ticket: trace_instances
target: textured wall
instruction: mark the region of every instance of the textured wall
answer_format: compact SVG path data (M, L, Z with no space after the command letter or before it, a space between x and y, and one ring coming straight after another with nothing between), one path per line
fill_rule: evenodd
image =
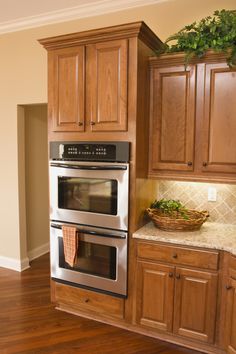
M209 221L223 223L236 224L236 185L218 184L214 184L191 182L162 181L161 181L160 180L159 187L158 198L174 199L178 199L185 205L190 208L193 208L199 210L208 210L210 214ZM207 200L208 196L208 187L215 187L217 191L217 202L211 202Z

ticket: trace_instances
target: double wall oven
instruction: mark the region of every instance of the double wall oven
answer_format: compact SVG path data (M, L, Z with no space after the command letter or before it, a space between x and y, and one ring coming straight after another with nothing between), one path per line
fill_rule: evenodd
M98 291L107 292L119 296L127 296L127 253L128 231L129 157L129 142L51 142L50 147L50 240L51 262L51 276L55 281L68 283L75 286L92 288ZM63 242L63 226L72 226L77 228L79 241L76 260L72 268L65 260Z

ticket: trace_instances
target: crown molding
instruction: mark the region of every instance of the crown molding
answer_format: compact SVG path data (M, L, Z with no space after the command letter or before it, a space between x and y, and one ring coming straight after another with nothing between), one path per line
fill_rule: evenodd
M171 1L169 0L122 0L116 1L104 0L100 2L94 2L73 7L45 13L39 15L21 18L12 21L8 21L0 23L0 34L19 31L31 28L38 27L60 22L64 22L77 19L95 16L134 8L144 6L156 4L163 2Z

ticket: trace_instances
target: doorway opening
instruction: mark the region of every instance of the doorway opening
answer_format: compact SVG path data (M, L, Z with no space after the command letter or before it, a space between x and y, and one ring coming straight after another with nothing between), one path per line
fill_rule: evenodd
M47 104L18 105L18 150L19 172L19 201L20 223L21 259L28 259L30 261L49 251L49 200L48 177L48 152L47 129Z

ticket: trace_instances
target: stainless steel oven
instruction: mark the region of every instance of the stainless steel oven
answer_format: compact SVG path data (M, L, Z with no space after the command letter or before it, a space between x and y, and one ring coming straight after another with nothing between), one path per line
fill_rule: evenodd
M76 225L79 235L78 255L74 266L70 267L65 261L63 247L62 225L66 223L51 222L50 248L51 252L51 275L54 280L84 287L88 287L96 290L108 292L122 296L126 296L127 286L127 232Z
M124 230L128 230L129 167L129 164L124 162L117 162L117 156L118 147L123 147L121 142L116 148L116 153L111 155L113 144L83 143L61 143L57 145L57 151L54 146L54 154L51 158L50 163L50 216L51 220L57 220L65 222L96 226ZM128 154L123 154L123 159L128 158ZM118 155L118 161L122 159L122 154Z
M128 229L129 181L129 142L51 142L50 147L50 214L51 224L50 231L51 275L53 279L59 282L65 282L75 286L85 287L122 296L127 296L127 263ZM73 226L73 233L77 229L77 236L78 246L73 245L73 263L67 261L64 252L68 253L68 235L64 234L65 226ZM69 235L69 241L73 239Z

